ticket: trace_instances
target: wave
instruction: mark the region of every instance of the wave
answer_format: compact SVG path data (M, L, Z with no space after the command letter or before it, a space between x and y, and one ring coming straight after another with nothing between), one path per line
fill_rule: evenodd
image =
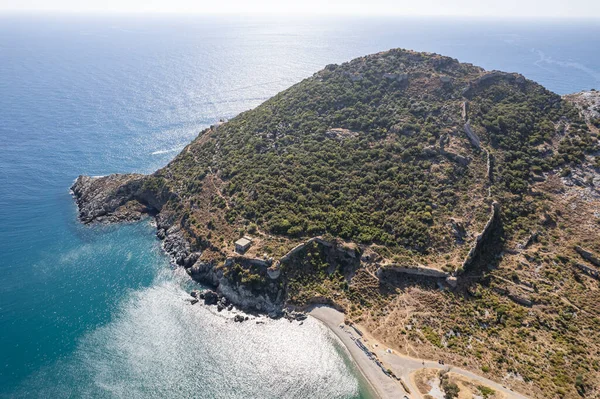
M184 147L182 146L178 146L180 147L177 147L169 149L158 150L150 153L152 155L159 155L168 153L181 151Z

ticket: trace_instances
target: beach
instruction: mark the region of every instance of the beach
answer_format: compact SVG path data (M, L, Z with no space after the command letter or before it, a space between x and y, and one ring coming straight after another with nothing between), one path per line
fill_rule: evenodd
M344 325L344 314L332 308L325 306L319 306L313 308L308 314L324 324L341 340L364 377L369 383L373 391L379 399L394 398L403 397L400 395L407 393L398 381L384 374L382 370L356 345L352 338L357 338L358 334L349 327L340 328L340 325Z
M493 381L466 370L449 365L442 365L434 361L413 358L397 354L378 342L365 331L359 327L355 328L344 324L345 317L343 313L330 307L324 306L317 306L310 310L309 315L317 319L327 326L341 340L364 377L368 381L377 397L381 399L394 398L422 398L412 377L415 372L422 369L436 369L440 370L449 369L454 373L473 382L484 384L503 394L506 399L526 399L527 397L511 390ZM383 365L384 369L392 371L402 382L393 377L387 375L354 341L360 339L377 358Z

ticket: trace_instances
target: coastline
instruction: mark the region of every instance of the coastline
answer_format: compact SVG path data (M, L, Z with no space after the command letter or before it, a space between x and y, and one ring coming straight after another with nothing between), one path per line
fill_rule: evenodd
M390 377L386 376L376 364L371 360L367 356L351 339L351 335L347 333L347 328L343 329L339 328L340 324L344 324L344 314L330 307L322 305L317 305L310 310L308 314L322 323L330 329L339 339L342 343L364 378L370 386L373 393L378 399L397 398L403 395L408 395L399 382Z
M433 361L413 358L395 353L387 352L385 346L375 340L365 331L361 331L368 339L369 349L376 354L385 367L390 369L401 379L402 383L384 374L382 370L357 346L351 337L358 338L358 336L351 327L345 326L342 330L339 326L344 324L345 315L339 311L325 305L317 305L308 311L309 315L323 323L337 336L344 345L363 376L379 399L396 398L402 398L404 395L409 398L418 398L422 397L415 385L413 379L414 372L423 368L443 370L450 367L452 372L467 378L484 384L502 393L506 399L527 399L527 397L486 378L466 370L457 367L441 365ZM403 384L409 389L410 393L404 389Z
M222 272L215 269L211 263L197 262L199 254L190 251L190 246L178 228L171 223L168 217L160 213L161 204L164 200L163 195L152 195L140 188L140 175L111 175L104 178L79 177L71 188L72 193L78 206L80 221L84 223L103 222L107 223L137 221L149 214L153 214L157 229L157 236L162 242L162 248L170 257L173 265L183 266L193 280L215 287L214 298L224 307L231 304L246 312L257 311L266 314L277 314L277 304L266 300L257 300L256 295L231 283ZM307 313L326 325L339 338L370 388L371 393L378 399L397 398L417 398L421 396L413 380L413 373L422 369L448 370L448 366L441 365L436 362L412 358L387 351L385 346L369 335L368 331L359 332L353 328L344 324L345 314L331 307L323 304L311 307ZM488 379L468 371L452 367L452 371L466 378L477 381L503 393L503 399L525 399L526 397L516 393L505 387ZM137 195L143 197L143 203L153 203L153 206L128 206ZM130 185L127 190L117 190L124 184ZM94 182L101 182L100 190L94 187ZM111 205L107 211L105 204Z

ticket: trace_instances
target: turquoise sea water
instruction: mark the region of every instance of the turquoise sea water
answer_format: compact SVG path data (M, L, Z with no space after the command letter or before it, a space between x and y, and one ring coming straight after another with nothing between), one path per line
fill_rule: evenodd
M235 324L203 307L190 307L185 301L193 283L179 270L170 267L148 222L122 226L81 226L67 188L79 173L100 175L117 172L150 172L165 164L203 128L223 117L228 118L254 106L328 64L395 47L437 52L492 69L520 72L560 94L600 87L600 23L592 21L573 23L385 19L373 20L349 19L291 20L183 17L121 17L0 16L0 397L202 397L209 398L286 397L353 398L367 395L355 371L329 332L312 320L301 326L281 321Z

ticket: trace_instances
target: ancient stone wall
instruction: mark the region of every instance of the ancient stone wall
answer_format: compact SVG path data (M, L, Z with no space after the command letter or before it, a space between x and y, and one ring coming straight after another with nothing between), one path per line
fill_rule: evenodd
M466 134L472 145L478 149L479 151L481 148L481 143L479 138L476 134L472 129L470 125L469 121L467 121L464 126L464 130Z
M591 252L579 246L576 246L575 249L576 251L581 257L595 265L600 267L600 259Z
M469 252L462 265L462 269L466 271L471 267L473 262L481 252L482 249L490 237L492 232L499 222L500 205L495 201L492 205L491 214L487 222L482 231L476 238Z
M579 263L575 263L575 266L582 271L587 274L598 279L600 279L600 271L598 271L598 270L583 264Z
M443 271L437 269L420 266L411 267L395 265L393 264L384 266L378 268L376 272L376 276L381 279L381 278L385 272L392 272L420 276L437 278L444 279L450 276L449 274Z

